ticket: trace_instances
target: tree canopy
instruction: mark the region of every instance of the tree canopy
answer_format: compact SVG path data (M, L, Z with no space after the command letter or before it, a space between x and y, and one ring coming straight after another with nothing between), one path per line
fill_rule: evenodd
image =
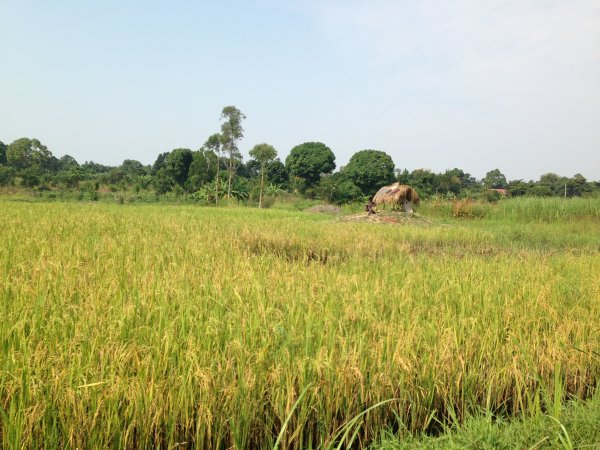
M292 148L285 162L286 167L292 176L301 178L306 181L306 187L314 186L319 181L321 174L327 174L332 172L335 168L335 156L331 149L324 144L319 142L307 142Z
M506 188L508 183L506 178L504 174L498 169L494 169L488 172L487 172L485 176L482 181L484 185L489 188Z
M42 145L40 141L36 139L20 138L9 144L6 150L6 158L8 165L9 165L18 170L32 167L40 169L45 169L53 156L46 146Z
M241 122L247 117L235 106L227 106L223 108L221 115L222 124L221 129L221 138L223 149L229 154L228 169L228 196L231 196L232 182L236 167L236 160L242 158L238 148L237 143L244 135L244 129Z
M364 195L374 194L379 188L395 181L394 170L395 165L392 159L389 155L382 151L368 149L357 152L353 155L347 165L342 168L341 172L346 178L354 183L361 191Z
M191 149L179 148L170 152L166 160L166 167L168 172L179 185L183 186L187 179L189 171L189 169L193 159L193 155Z
M250 156L254 158L260 165L260 180L259 203L259 208L262 207L262 198L264 185L265 167L267 163L275 159L277 152L274 147L265 143L254 145L254 147L249 152Z

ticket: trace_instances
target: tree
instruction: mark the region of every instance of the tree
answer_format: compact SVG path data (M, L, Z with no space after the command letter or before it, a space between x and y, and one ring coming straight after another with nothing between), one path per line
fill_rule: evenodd
M320 179L321 174L327 174L332 172L335 168L335 156L329 147L322 143L318 142L307 142L294 147L286 159L285 165L291 176L302 178L305 182L301 189L303 191L317 184Z
M42 169L46 169L47 164L52 157L51 153L46 146L42 145L40 141L36 139L20 138L9 144L6 150L6 158L8 165L9 165L17 170L22 170L31 167L39 170Z
M534 189L535 195L542 196L564 196L564 192L565 188L566 178L560 176L554 173L548 173L541 175L539 180Z
M289 181L289 175L287 170L284 164L277 158L273 161L267 164L266 169L266 177L269 183L279 186L283 188L287 188Z
M7 161L6 156L6 146L1 140L0 143L0 165L6 165Z
M172 150L166 160L166 168L168 172L179 186L183 186L187 179L189 171L189 169L193 159L193 154L190 149L182 148Z
M166 152L159 154L152 167L152 174L155 175L158 171L162 169L166 169L166 162L170 152Z
M260 183L259 204L259 208L263 207L262 206L262 198L264 186L265 168L266 164L274 160L277 156L277 152L274 147L265 143L254 145L254 147L249 152L250 156L257 160L260 165Z
M584 176L580 174L576 174L571 178L566 180L567 191L567 195L570 197L581 196L585 193L593 191L591 187Z
M229 155L228 172L228 196L231 196L232 181L235 171L235 158L242 158L237 146L237 142L243 137L244 130L242 126L242 122L246 117L241 111L234 106L227 106L223 108L221 115L221 120L224 120L221 127L221 133L223 148Z
M486 174L482 181L485 187L497 189L506 188L508 183L505 175L501 173L499 169L495 169L486 173Z
M78 162L72 156L68 155L65 155L59 159L59 167L61 171L65 171L78 168L79 166Z
M186 186L188 186L188 190L192 191L196 191L200 189L200 187L211 181L215 176L217 169L216 155L211 151L202 149L193 153L193 158L189 168L188 179Z
M409 178L411 187L417 190L421 197L426 197L435 194L438 188L439 184L439 176L435 174L435 173L428 169L414 169L410 174Z
M120 168L124 173L130 176L140 176L146 174L146 168L140 161L127 159L121 164Z
M514 180L510 181L507 185L507 190L510 195L514 197L527 195L533 184L532 182L526 182L520 179L518 180Z
M14 169L11 167L0 165L0 186L2 186L9 185L13 183L14 175Z
M216 166L215 173L216 171L215 190L215 204L218 204L220 181L219 183L220 165L221 153L223 140L222 136L218 132L209 137L203 146L205 152L210 152L216 154Z
M156 193L160 195L170 191L173 188L174 182L173 178L171 177L166 168L161 168L154 174L153 181L153 185Z
M353 155L348 163L341 171L349 181L353 182L361 191L365 195L373 194L381 187L393 182L395 178L394 173L394 163L391 157L384 152L376 150L367 149L358 152Z
M342 173L338 172L331 175L327 175L323 176L317 189L317 193L319 197L331 203L340 204L350 203L364 198L360 188L354 184L351 180L347 179Z

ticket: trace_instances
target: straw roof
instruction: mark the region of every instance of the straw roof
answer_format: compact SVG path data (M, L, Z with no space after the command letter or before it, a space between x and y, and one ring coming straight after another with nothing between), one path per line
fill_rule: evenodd
M391 185L382 187L374 196L373 201L376 205L388 204L391 205L400 205L407 201L411 202L416 205L418 205L420 200L418 194L414 189L407 185L402 185L399 183L395 183Z

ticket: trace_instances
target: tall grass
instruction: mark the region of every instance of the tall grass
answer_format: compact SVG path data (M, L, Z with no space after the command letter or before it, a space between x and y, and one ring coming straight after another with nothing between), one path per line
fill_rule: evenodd
M1 203L0 290L0 394L1 440L3 448L29 447L116 448L125 447L272 448L326 448L352 418L360 417L360 425L344 438L362 447L387 428L431 433L484 408L500 416L529 415L553 410L553 403L572 397L587 397L595 388L600 370L597 318L600 314L600 262L594 233L583 232L575 242L557 235L543 247L511 241L495 228L461 226L420 228L332 222L322 215L276 210L227 209L184 206Z
M434 215L440 217L448 217L472 219L492 219L524 222L546 222L550 223L561 222L566 223L584 220L591 220L596 221L600 220L600 198L551 198L529 197L517 197L504 199L494 203L470 200L452 200L432 199L424 202L418 212L427 215Z

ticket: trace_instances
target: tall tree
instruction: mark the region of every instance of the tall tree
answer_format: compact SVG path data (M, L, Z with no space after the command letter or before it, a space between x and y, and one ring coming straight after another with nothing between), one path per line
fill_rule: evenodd
M219 194L219 186L220 165L221 153L223 145L223 139L220 133L215 133L209 137L203 146L205 152L210 152L216 154L216 169L215 192L215 204L218 204Z
M357 152L353 155L348 163L341 171L343 175L361 189L362 193L366 195L374 194L381 187L393 182L395 178L394 173L394 163L391 157L386 153L381 151L368 149Z
M9 144L6 150L6 158L8 164L18 170L20 170L32 167L36 169L45 169L52 157L52 155L45 145L42 145L40 141L36 139L20 138Z
M237 144L238 141L243 138L244 130L242 126L242 122L246 117L239 109L234 106L227 106L222 109L221 118L224 122L222 123L221 130L223 149L229 154L228 171L228 198L231 194L232 181L235 171L235 159L241 157Z
M482 181L484 185L489 188L506 188L508 183L505 175L501 173L499 169L495 169L486 173L486 175Z
M6 165L7 162L6 157L6 146L1 140L0 143L0 165Z
M61 171L65 171L77 168L79 167L79 165L75 158L69 155L65 155L59 159L59 166Z
M119 168L126 174L132 176L140 176L146 174L146 167L140 162L136 160L125 159Z
M269 183L271 183L281 188L287 189L289 180L289 175L287 170L284 164L278 158L266 165L266 177Z
M301 192L317 184L320 179L321 174L327 174L332 172L335 168L335 156L329 147L322 143L318 142L307 142L294 147L286 159L285 165L291 176L300 178L304 180L304 184L301 188Z
M166 162L170 152L166 152L159 154L152 167L152 175L156 174L159 170L164 169L166 170Z
M190 149L179 148L172 151L166 159L166 166L168 171L176 182L181 186L183 186L188 176L190 166L194 155Z
M193 159L189 169L188 178L186 185L186 189L190 191L198 191L202 186L211 181L212 181L215 176L216 168L216 155L211 151L200 149L199 151L193 152Z
M251 149L249 153L251 157L252 157L258 161L260 165L260 183L259 204L259 208L262 208L262 198L264 186L265 167L267 163L274 160L277 156L277 152L274 147L265 143L261 143L263 144L258 144Z

